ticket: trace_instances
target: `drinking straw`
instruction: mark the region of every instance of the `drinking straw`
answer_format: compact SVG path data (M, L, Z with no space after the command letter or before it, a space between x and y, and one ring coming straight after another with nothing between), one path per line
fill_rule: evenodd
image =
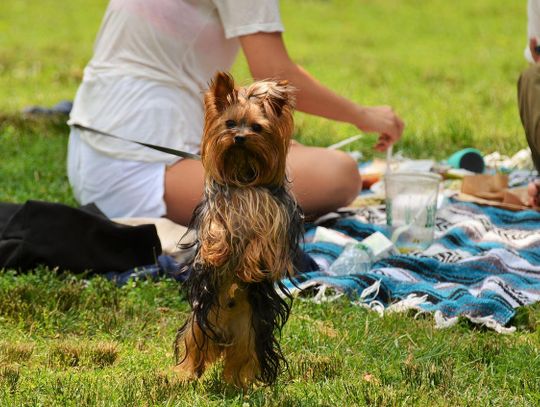
M343 140L337 143L331 145L326 148L331 149L333 150L338 149L359 139L363 137L362 133L357 135L353 136Z
M385 174L390 174L391 171L390 164L392 158L393 150L393 145L390 145L386 151L386 163Z

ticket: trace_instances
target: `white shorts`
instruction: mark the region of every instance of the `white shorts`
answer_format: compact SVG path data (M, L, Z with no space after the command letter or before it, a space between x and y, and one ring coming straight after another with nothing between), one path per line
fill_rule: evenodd
M166 163L151 163L138 161L120 160L101 153L92 148L80 138L80 130L72 128L69 139L67 163L69 180L76 200L82 205L93 203L110 218L121 217L163 217L166 213L166 206L164 200L164 184Z

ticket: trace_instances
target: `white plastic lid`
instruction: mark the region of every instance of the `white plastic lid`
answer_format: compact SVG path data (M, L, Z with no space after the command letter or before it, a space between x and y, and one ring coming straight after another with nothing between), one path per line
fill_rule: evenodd
M392 250L394 246L391 240L388 239L385 235L380 232L375 232L369 236L364 239L361 243L366 246L371 250L374 257L378 257Z

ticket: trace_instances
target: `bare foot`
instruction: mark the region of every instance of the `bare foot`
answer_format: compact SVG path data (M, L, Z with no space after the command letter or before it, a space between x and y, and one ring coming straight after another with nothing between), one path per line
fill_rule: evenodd
M528 186L529 204L533 207L540 207L540 179L536 179L535 181L531 182Z

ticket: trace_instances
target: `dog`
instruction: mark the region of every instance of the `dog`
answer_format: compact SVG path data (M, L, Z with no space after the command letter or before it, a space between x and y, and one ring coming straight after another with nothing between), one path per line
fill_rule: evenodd
M174 370L184 378L193 379L200 377L207 367L219 360L223 360L223 380L243 389L256 382L273 384L286 364L278 339L291 311L292 298L282 283L282 278L294 276L294 264L303 230L303 214L290 192L290 184L286 172L286 159L293 132L294 91L287 81L266 80L255 82L249 86L237 88L230 73L217 72L204 96L205 122L201 148L201 158L205 173L205 186L203 200L196 208L189 229L195 231L197 248L186 285L191 314L178 332L175 343L177 362Z

